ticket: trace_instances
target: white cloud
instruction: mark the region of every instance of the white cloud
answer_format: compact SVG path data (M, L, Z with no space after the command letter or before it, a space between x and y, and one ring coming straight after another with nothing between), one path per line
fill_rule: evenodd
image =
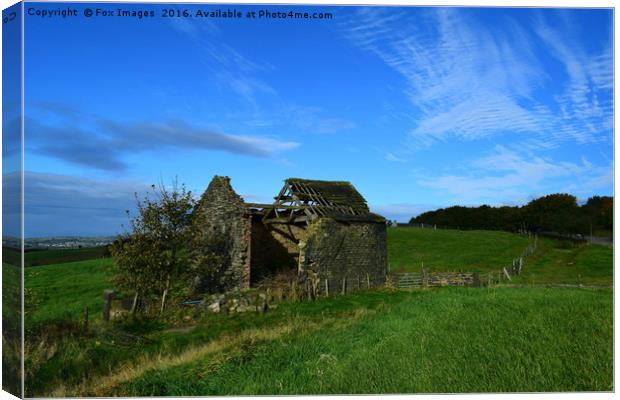
M306 132L320 134L331 134L355 129L356 125L353 121L347 119L326 115L327 113L323 108L314 106L286 105L280 107L280 109L277 114L280 121L285 121Z
M220 36L221 32L215 23L208 21L192 21L186 18L172 18L171 27L184 34L194 41L203 54L202 61L206 68L208 78L215 81L219 86L235 93L248 102L256 109L258 108L257 96L262 93L274 95L275 91L260 75L265 72L272 70L273 66L264 61L251 60L232 47L226 44Z
M604 167L594 165L583 156L580 163L552 160L508 149L497 145L489 155L472 161L468 164L469 173L460 175L448 174L428 177L419 181L422 185L432 188L449 197L456 203L484 203L497 204L498 198L513 203L524 203L534 196L556 192L568 192L583 197L589 197L593 190L609 187L612 183L612 165Z
M385 158L387 161L396 162L405 162L406 160L397 156L390 152L388 152L387 154L386 152Z
M409 132L413 148L431 145L436 142L450 139L473 140L508 132L520 134L532 146L532 138L542 138L547 146L554 146L567 140L579 143L593 143L610 140L612 109L610 91L612 84L612 68L611 45L605 43L601 52L588 52L578 47L578 43L563 33L572 29L568 25L555 32L540 20L534 33L505 15L498 23L502 29L495 29L466 17L467 13L460 9L440 8L421 10L404 15L377 8L361 9L356 20L344 26L345 33L358 46L375 54L404 78L406 85L403 91L409 99L417 120ZM541 58L541 54L549 53L561 63L567 72L567 79L562 80L555 74L551 77Z

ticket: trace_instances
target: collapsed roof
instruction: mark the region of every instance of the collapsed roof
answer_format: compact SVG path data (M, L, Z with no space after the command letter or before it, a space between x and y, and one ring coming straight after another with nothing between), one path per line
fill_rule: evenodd
M342 181L327 181L290 178L285 180L284 186L276 197L274 204L265 204L247 203L248 207L253 209L258 213L262 214L262 220L266 223L304 223L308 224L317 218L326 217L345 222L371 222L384 223L385 219L381 216L370 212L366 201L350 182Z

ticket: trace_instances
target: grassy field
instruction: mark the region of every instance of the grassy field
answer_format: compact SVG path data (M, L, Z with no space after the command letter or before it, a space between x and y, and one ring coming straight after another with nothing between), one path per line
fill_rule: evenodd
M39 250L30 250L25 253L24 262L27 267L53 264L57 264L103 258L108 254L105 246L98 247L94 247L75 249L61 249ZM21 261L20 251L5 247L3 250L3 262L15 265L20 265Z
M526 260L525 266L522 274L513 281L517 284L574 284L608 286L613 285L613 248L599 245L576 245L570 242L554 240L541 237L538 242L538 247L536 252Z
M21 309L20 301L21 283L20 269L14 265L3 263L2 268L2 312L3 320L9 320L13 323L19 324L19 317L17 310Z
M171 333L167 335L168 351L151 354L147 351L140 357L109 374L93 376L74 386L60 386L54 394L84 396L221 395L271 394L481 392L612 390L612 291L608 289L508 288L480 289L448 288L408 292L374 291L298 304L287 304L265 315L214 316L203 321L190 333ZM156 341L164 340L160 330L146 335Z
M21 321L20 317L21 311L21 272L19 268L3 262L2 267L2 389L9 392L17 396L21 391L20 377L21 373Z
M388 228L388 257L391 271L420 271L423 263L425 268L441 271L473 271L484 272L497 270L506 265L521 254L529 242L527 237L499 231L464 231L444 229L438 229L400 228Z
M26 350L27 396L103 396L274 394L469 392L612 390L612 289L590 289L527 287L531 284L580 283L607 286L612 284L612 248L591 245L578 247L553 239L539 239L537 251L526 262L523 275L512 282L526 287L450 288L404 291L376 290L310 302L284 304L265 314L207 315L194 308L177 309L172 317L107 324L100 321L103 289L111 287L112 259L99 259L26 268L27 327L37 334L30 337ZM527 238L500 232L432 230L409 228L388 230L390 263L414 271L423 259L426 267L455 270L495 270L519 255L528 243ZM89 308L92 324L86 333L77 325L86 304ZM3 268L4 277L13 277L14 269Z
M420 271L423 261L425 268L438 271L461 271L496 272L511 264L512 260L520 255L534 239L505 232L480 231L439 230L415 228L389 228L388 233L388 253L391 271ZM522 275L513 279L511 284L527 285L538 284L576 284L602 286L611 286L613 282L613 248L599 245L578 244L568 241L540 237L537 242L537 251L526 259Z
M82 314L85 306L89 306L89 313L97 318L101 312L103 303L102 299L103 290L112 287L110 280L113 274L113 259L107 258L61 264L46 265L25 269L26 321L26 328L36 327L54 320L79 318Z

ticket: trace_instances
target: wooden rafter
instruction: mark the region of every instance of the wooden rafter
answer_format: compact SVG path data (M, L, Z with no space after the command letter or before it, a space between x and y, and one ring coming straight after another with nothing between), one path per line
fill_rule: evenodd
M264 223L299 223L304 222L308 224L315 219L321 217L340 218L347 221L352 220L365 220L365 218L374 221L382 218L369 212L366 201L349 182L337 181L325 181L291 178L286 180L278 195L274 197L274 204L267 204L249 203L248 207L261 209L262 219Z

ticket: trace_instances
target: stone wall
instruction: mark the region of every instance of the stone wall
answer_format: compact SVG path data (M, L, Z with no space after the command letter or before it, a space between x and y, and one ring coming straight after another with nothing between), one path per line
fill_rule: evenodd
M202 196L196 208L194 216L194 224L205 233L218 238L227 244L226 265L222 266L218 284L219 290L228 290L238 288L247 288L250 284L250 253L251 221L246 212L243 200L233 189L230 184L230 178L221 176L215 176Z
M477 287L481 285L480 278L478 273L470 272L430 272L423 272L423 286L473 286Z
M478 287L482 285L480 274L477 272L461 272L439 271L431 271L422 269L422 272L413 272L391 273L389 277L389 284L399 288L406 289L426 287L457 286L469 286Z
M382 223L359 222L347 223L339 222L329 218L321 218L309 225L306 236L300 243L299 268L300 275L315 283L321 294L335 294L385 284L387 272L387 236L386 225Z

